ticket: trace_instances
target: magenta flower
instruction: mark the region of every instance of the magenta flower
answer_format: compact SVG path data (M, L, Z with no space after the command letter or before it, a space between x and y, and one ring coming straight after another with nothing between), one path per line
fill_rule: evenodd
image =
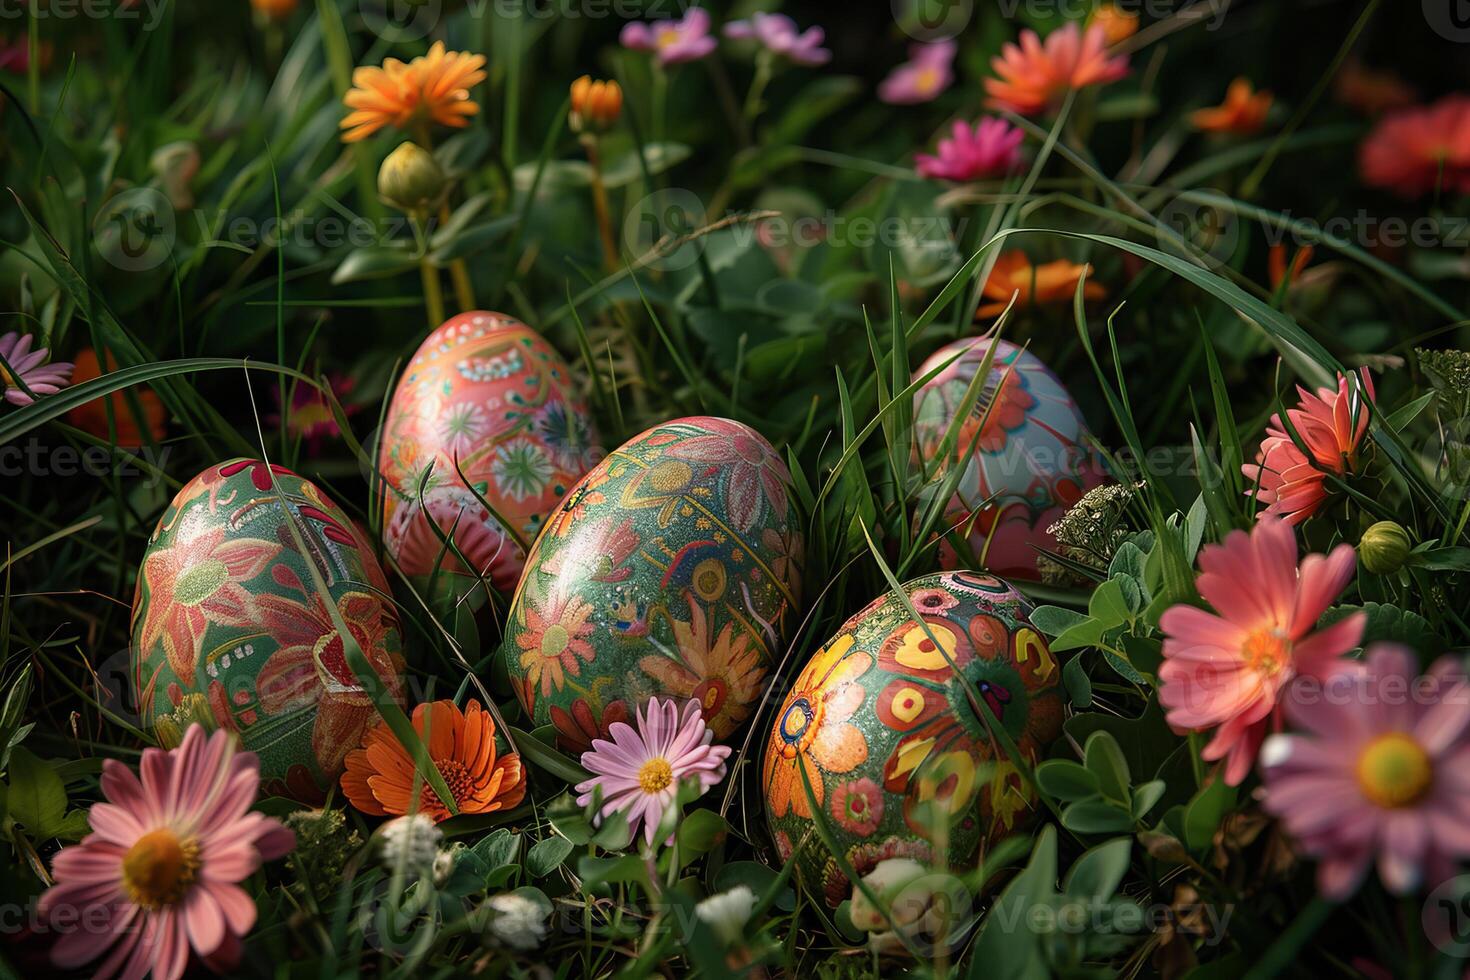
M192 952L207 962L227 962L237 957L241 938L255 923L256 906L240 884L265 861L280 857L295 847L294 835L276 820L250 810L260 786L256 754L237 750L232 735L222 729L209 736L195 723L175 750L145 749L141 762L141 779L117 759L104 760L100 786L107 802L93 805L88 816L92 832L77 845L62 849L51 861L56 884L41 895L40 912L61 929L51 957L58 967L70 971L106 953L94 975L140 977L150 970L155 980L178 980L184 973Z
M1024 133L1001 118L985 117L977 121L972 129L962 121L955 121L951 138L939 140L936 155L920 154L916 156L916 171L921 177L961 182L1004 176L1020 167L1022 160L1020 149Z
M1200 756L1207 761L1226 759L1225 781L1236 786L1247 776L1271 721L1278 720L1283 688L1299 675L1325 681L1349 666L1341 657L1359 644L1367 616L1358 611L1318 631L1317 622L1353 578L1357 561L1352 545L1341 544L1328 555L1308 554L1298 566L1298 547L1290 525L1275 519L1262 520L1248 533L1233 530L1222 544L1208 545L1201 554L1197 589L1219 614L1182 604L1171 606L1161 616L1160 627L1165 635L1158 696L1170 725L1177 730L1216 729Z
M878 93L881 100L889 104L904 105L924 103L932 100L953 84L954 77L952 65L957 51L957 44L952 39L930 44L913 44L910 49L910 60L896 67L879 86Z
M628 23L620 33L620 44L631 50L655 53L660 66L668 66L702 59L714 51L717 45L716 39L710 34L711 20L709 13L704 8L697 7L689 9L682 18Z
M756 12L750 20L733 21L724 27L725 37L738 40L752 39L774 54L780 55L797 64L815 66L827 63L832 58L832 52L821 46L825 38L823 28L813 27L799 33L795 22L787 15Z
M699 699L688 699L681 711L677 701L653 698L636 714L637 728L620 721L609 726L610 739L592 739L592 749L581 756L581 764L595 775L576 786L579 806L590 804L594 790L601 790L601 817L624 812L635 834L641 823L646 842L652 844L665 814L684 779L697 778L703 792L720 782L725 776L729 747L712 745L713 733L704 722Z
M28 406L35 400L17 383L17 379L36 396L54 394L69 383L74 365L68 362L46 363L50 352L45 347L31 351L32 335L9 332L0 337L0 356L5 362L0 368L0 388L6 401L18 406Z
M1273 736L1263 745L1264 808L1279 817L1306 853L1319 858L1318 885L1325 897L1337 901L1352 895L1375 860L1382 883L1392 892L1400 894L1447 880L1470 852L1470 685L1451 657L1442 658L1425 677L1418 678L1414 655L1406 648L1385 645L1373 648L1364 664L1309 693L1295 688L1286 708L1287 718L1305 733Z

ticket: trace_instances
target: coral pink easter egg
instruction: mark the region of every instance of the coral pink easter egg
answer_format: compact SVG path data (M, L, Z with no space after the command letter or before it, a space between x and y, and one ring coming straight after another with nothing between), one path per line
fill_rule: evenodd
M537 537L548 515L577 480L604 455L585 403L577 396L567 363L541 335L514 317L479 310L451 318L427 337L407 366L390 403L379 455L379 469L385 479L383 523L386 549L407 575L428 575L437 568L466 573L465 561L501 590L513 590L525 562L525 548ZM450 532L462 562L444 543Z
M941 528L971 527L967 542L980 566L1000 575L1030 580L1038 579L1037 552L1055 550L1057 541L1048 530L1085 492L1108 481L1095 452L1088 446L1089 432L1078 406L1058 377L1036 356L1007 341L998 341L990 373L958 435L959 453L964 469L952 500L947 505ZM914 378L924 377L960 352L964 353L915 393L916 450L926 462L942 465L933 483L943 480L941 443L992 343L984 338L964 338L944 346L923 363ZM945 542L940 549L941 566L951 569L976 564Z

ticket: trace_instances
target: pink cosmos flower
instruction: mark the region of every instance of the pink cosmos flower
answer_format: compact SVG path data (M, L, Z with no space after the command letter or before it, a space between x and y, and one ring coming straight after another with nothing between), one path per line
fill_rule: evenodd
M32 335L9 332L0 337L0 356L8 367L0 364L0 389L6 401L21 407L33 404L34 398L22 388L17 379L36 396L54 394L69 383L74 365L68 362L46 363L50 350L43 348L31 349Z
M785 57L795 63L808 66L817 66L829 62L833 53L821 46L826 34L821 27L812 27L803 32L798 31L796 23L787 15L756 12L750 20L733 21L724 27L725 37L739 40L754 39L771 52Z
M1036 32L1028 29L1022 32L1019 46L1008 42L990 64L998 77L985 80L984 85L992 106L1025 115L1037 114L1056 107L1069 91L1119 80L1128 73L1127 57L1107 57L1107 35L1103 25L1093 25L1083 31L1076 22L1070 22L1048 34L1044 44Z
M1266 793L1263 807L1280 818L1306 853L1319 858L1318 886L1327 899L1344 900L1354 892L1376 858L1380 878L1391 892L1402 893L1447 880L1470 854L1470 688L1452 658L1442 658L1424 678L1418 678L1415 656L1406 648L1384 645L1371 649L1367 661L1311 697L1290 697L1285 715L1303 734L1270 736L1261 752Z
M1341 478L1356 470L1359 450L1369 424L1369 408L1363 403L1364 393L1370 402L1374 397L1374 386L1366 367L1361 372L1361 387L1355 387L1347 376L1339 376L1336 389L1323 387L1314 392L1298 386L1299 406L1286 412L1289 420L1309 452L1305 455L1293 440L1278 414L1273 415L1259 450L1256 463L1242 465L1244 475L1259 485L1252 493L1267 507L1258 514L1258 519L1279 518L1297 526L1317 512L1331 493L1326 481L1328 473Z
M962 121L955 121L951 138L939 140L936 155L917 154L915 170L921 177L961 182L1004 176L1018 168L1022 163L1020 147L1025 134L1001 118L985 117L975 123L973 129Z
M1453 93L1428 106L1417 106L1390 113L1379 121L1360 146L1358 167L1365 184L1387 189L1406 199L1415 199L1438 189L1451 193L1470 192L1470 96Z
M659 64L668 66L702 59L715 50L718 41L710 34L711 20L709 12L699 6L688 10L682 18L629 23L620 32L620 43L631 50L655 53Z
M647 843L652 844L664 815L673 802L680 784L687 778L697 778L702 790L707 790L724 779L730 747L712 745L713 733L703 720L700 701L691 698L681 708L676 700L652 698L636 715L637 729L619 720L609 726L610 739L593 739L591 750L581 755L581 764L595 775L576 786L579 806L590 804L594 790L602 791L601 817L624 811L634 834L641 823Z
M1159 694L1169 724L1179 730L1217 729L1201 755L1207 761L1226 759L1225 780L1232 785L1240 783L1250 770L1270 722L1278 722L1281 691L1297 675L1327 680L1346 667L1339 657L1359 644L1367 617L1360 611L1314 633L1318 620L1352 578L1357 558L1351 545L1341 544L1328 555L1310 554L1297 566L1298 548L1290 525L1270 518L1259 522L1250 532L1232 531L1222 544L1207 546L1200 555L1197 588L1217 613L1182 604L1166 609L1159 625L1165 635Z
M929 102L950 86L954 79L952 64L957 53L957 43L951 39L935 43L911 45L910 60L895 68L879 86L878 93L881 100L889 104L904 105Z
M141 779L117 759L104 760L100 787L108 802L95 804L88 815L92 831L80 844L62 849L51 862L56 884L41 895L40 912L64 929L52 952L53 963L70 971L106 953L94 976L139 978L151 969L154 980L177 980L186 970L191 951L203 960L227 963L237 957L241 938L254 924L257 910L249 894L238 885L266 861L281 857L295 846L294 834L275 820L250 810L259 789L258 757L237 750L231 734L221 729L210 735L194 723L175 750L145 749L141 762Z

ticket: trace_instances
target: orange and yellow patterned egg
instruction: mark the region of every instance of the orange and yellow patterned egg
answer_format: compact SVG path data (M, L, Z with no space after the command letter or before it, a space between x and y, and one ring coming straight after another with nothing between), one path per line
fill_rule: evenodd
M806 838L797 867L806 886L833 907L849 896L853 887L814 829L814 813L819 810L847 861L861 876L889 857L910 857L932 864L958 866L972 859L981 842L1007 833L1030 812L1035 800L1005 748L991 733L986 712L977 709L971 697L980 697L1021 753L1033 763L1043 748L1061 733L1060 667L1029 618L1031 605L1011 584L992 576L956 570L922 577L902 586L922 622L915 621L899 597L889 592L852 617L806 666L779 706L765 749L761 781L771 830L783 861Z
M564 359L541 335L517 319L498 313L475 311L452 317L428 336L408 364L390 403L379 453L379 469L387 484L383 491L385 547L406 575L430 575L436 568L464 573L466 562L505 592L514 588L524 565L526 550L566 492L603 456L595 428Z

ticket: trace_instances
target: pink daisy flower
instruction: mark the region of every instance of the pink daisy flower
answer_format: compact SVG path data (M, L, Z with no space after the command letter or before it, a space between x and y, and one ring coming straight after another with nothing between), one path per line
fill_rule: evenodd
M1336 389L1323 387L1313 393L1299 386L1299 407L1287 411L1288 419L1309 452L1305 455L1293 440L1278 414L1273 415L1254 464L1242 465L1243 475L1259 484L1253 493L1266 507L1257 518L1279 517L1296 526L1316 513L1331 494L1326 481L1328 473L1342 478L1357 469L1359 449L1369 426L1370 413L1363 399L1374 399L1374 386L1366 367L1361 371L1361 387L1354 386L1350 378L1340 375Z
M1278 721L1282 689L1297 675L1326 680L1347 666L1339 657L1359 644L1367 617L1359 611L1320 631L1313 631L1320 617L1344 589L1354 574L1356 557L1351 545L1340 545L1327 556L1310 554L1297 566L1298 548L1289 524L1269 518L1258 523L1249 534L1233 530L1222 544L1206 546L1201 555L1197 588L1217 613L1182 604L1166 609L1159 624L1165 635L1159 694L1168 722L1178 730L1217 729L1201 755L1207 761L1226 759L1225 780L1234 786L1248 774L1271 721Z
M46 364L50 352L45 348L31 349L32 335L9 332L0 337L0 357L5 362L0 367L0 389L6 401L18 406L29 406L34 400L31 394L38 396L54 394L69 383L74 365L67 362Z
M808 66L817 66L829 62L833 52L821 46L826 36L821 27L812 27L803 32L798 30L796 23L787 15L756 12L751 19L731 22L724 27L724 35L735 40L754 39L772 53L783 56L795 63Z
M591 750L582 754L581 765L596 775L576 786L579 806L589 805L596 789L601 791L603 818L618 811L624 812L634 833L642 825L646 842L652 844L664 815L674 801L680 784L687 778L697 778L703 792L724 779L730 747L712 745L713 733L704 723L700 701L691 698L681 708L676 701L653 698L636 714L637 729L623 722L614 722L609 729L610 739L593 739Z
M260 786L257 755L237 750L232 734L222 729L209 736L195 723L175 750L145 749L141 762L141 779L118 760L105 760L100 785L107 802L93 805L88 816L92 832L77 845L62 849L51 861L56 884L41 895L40 910L62 933L51 954L56 966L70 970L106 954L94 976L139 978L151 969L154 980L176 980L184 974L191 951L204 960L231 961L238 955L239 939L253 926L257 912L250 895L238 885L265 861L281 857L295 846L294 834L275 820L250 810Z
M709 13L704 8L696 7L688 10L682 18L661 20L650 22L633 22L626 25L620 33L620 44L631 50L655 53L660 66L668 66L702 59L715 50L718 41L710 34L711 20Z
M939 140L936 156L923 154L916 155L916 171L920 177L962 182L1003 176L1019 168L1021 161L1020 146L1025 134L1001 118L987 117L977 121L972 128L962 121L955 121L951 138Z
M1310 697L1298 695L1287 700L1286 717L1304 733L1270 736L1261 751L1266 809L1280 818L1305 852L1319 859L1319 888L1328 899L1341 900L1352 895L1375 860L1381 880L1390 891L1401 894L1448 879L1470 851L1470 686L1451 658L1442 658L1424 678L1418 678L1415 658L1407 648L1383 645L1371 649L1367 661Z
M879 86L878 93L881 100L889 104L904 105L930 102L954 82L953 62L957 52L957 43L951 39L935 43L911 45L910 60L895 68Z

